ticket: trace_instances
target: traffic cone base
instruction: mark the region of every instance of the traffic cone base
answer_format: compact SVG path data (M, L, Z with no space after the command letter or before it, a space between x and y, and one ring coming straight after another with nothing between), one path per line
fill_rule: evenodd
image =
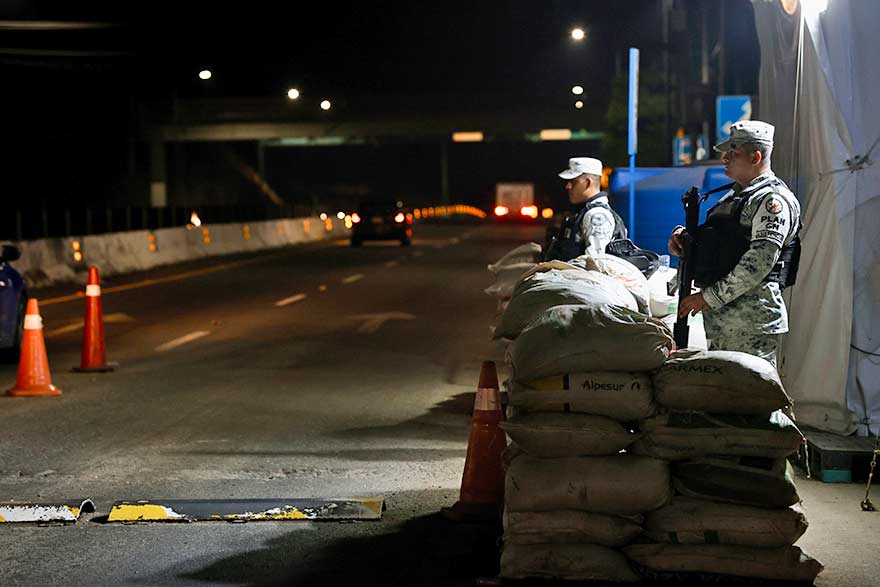
M497 375L494 362L484 361L481 369L479 387L476 394L471 430L461 486L459 501L451 507L442 509L441 514L453 521L490 521L499 519L503 507L504 473L502 466L502 454L506 446L506 436L498 425L503 419Z
M119 363L107 363L103 366L95 367L87 367L75 366L70 369L74 372L85 373L90 373L111 372L115 370Z
M51 384L43 387L25 388L21 388L17 387L9 390L6 392L6 396L21 397L57 396L62 394L63 391Z
M63 391L51 384L51 378L43 334L42 318L40 317L37 299L33 298L28 300L23 333L16 386L6 392L6 395L28 397L61 395Z

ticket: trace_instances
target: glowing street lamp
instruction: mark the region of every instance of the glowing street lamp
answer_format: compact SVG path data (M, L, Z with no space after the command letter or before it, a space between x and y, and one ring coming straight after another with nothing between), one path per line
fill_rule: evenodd
M323 100L320 104L321 109L325 111L326 111L330 110L331 106L331 102L328 100Z
M584 106L584 102L580 100L577 100L574 105L576 109L582 109Z
M583 87L579 85L576 85L572 87L571 92L575 95L581 95L585 92Z
M207 80L211 79L212 75L212 71L206 69L199 72L199 78L203 80Z
M572 29L571 34L572 39L576 41L583 41L587 33L580 27Z
M296 88L290 88L287 93L287 97L291 100L295 100L299 98L300 97L300 93L298 89Z

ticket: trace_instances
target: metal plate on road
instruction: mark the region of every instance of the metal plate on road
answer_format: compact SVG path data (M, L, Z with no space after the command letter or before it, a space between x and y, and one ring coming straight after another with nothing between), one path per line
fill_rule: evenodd
M113 503L107 522L183 522L206 521L272 521L297 520L380 520L385 509L384 497L371 498L321 499L256 499L234 500L156 500L121 502Z
M0 523L75 523L82 512L95 512L95 506L90 499L57 503L47 504L20 502L0 502Z

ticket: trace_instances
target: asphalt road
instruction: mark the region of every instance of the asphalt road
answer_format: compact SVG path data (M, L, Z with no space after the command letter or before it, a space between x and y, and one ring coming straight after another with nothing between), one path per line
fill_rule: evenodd
M516 245L541 238L540 228L469 226L419 227L412 248L373 243L354 250L342 242L307 245L263 254L211 260L103 280L103 305L108 356L121 366L110 374L74 374L69 368L79 363L83 300L57 301L80 289L71 285L31 293L40 299L53 380L65 393L56 398L0 398L0 500L57 501L93 498L99 511L70 526L0 525L0 585L473 585L476 577L498 574L498 527L451 524L436 513L457 499L480 363L485 359L502 360L500 348L490 342L488 327L496 302L481 292L492 280L485 267ZM276 522L113 525L103 522L113 501L163 498L222 499L384 496L388 509L381 522ZM825 484L802 478L797 483L811 527L798 544L827 566L817 583L821 587L868 586L878 577L876 514L859 512L864 486ZM9 389L16 378L15 366L0 366L0 386Z
M69 368L79 363L83 300L53 302L77 286L31 293L40 299L53 382L65 392L57 398L0 398L3 435L0 483L2 499L57 501L91 497L98 507L98 516L69 527L0 527L0 583L30 585L336 584L472 584L473 576L497 572L496 529L453 526L434 513L457 499L480 363L486 358L502 359L487 330L496 302L480 291L492 282L485 266L516 245L541 236L539 229L467 226L421 227L411 248L377 242L354 250L341 241L103 280L103 307L108 358L121 366L110 374L74 374ZM163 498L371 497L384 496L388 509L383 521L352 523L289 522L110 525L100 521L114 501ZM15 366L3 366L0 377L4 390L14 384ZM161 282L112 293L111 288L147 279Z

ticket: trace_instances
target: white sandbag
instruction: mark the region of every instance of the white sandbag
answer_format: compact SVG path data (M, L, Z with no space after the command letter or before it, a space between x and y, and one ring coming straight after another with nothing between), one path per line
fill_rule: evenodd
M535 457L547 458L610 455L617 454L639 438L618 422L607 417L588 414L538 412L519 415L507 421L500 423L500 427L507 433L508 437L528 454Z
M514 288L513 297L550 282L595 288L603 291L612 301L608 302L598 301L593 303L611 303L637 310L637 305L633 296L625 286L619 281L598 271L583 270L575 267L546 269L542 270L549 263L541 263L532 270L525 273Z
M638 582L639 577L632 569L626 557L621 553L610 548L593 544L554 544L532 545L505 544L502 552L500 564L500 577L508 579L538 578L589 581Z
M505 503L508 511L513 512L570 509L616 515L631 515L644 513L661 507L672 497L668 462L648 457L622 454L613 456L543 459L521 454L510 463L506 476Z
M603 253L601 254L587 255L575 258L570 262L575 265L593 265L601 272L621 281L633 295L639 305L639 310L648 314L650 305L650 294L647 281L644 275L636 266L622 258Z
M656 405L653 399L653 388L649 375L642 373L601 371L589 373L575 373L548 377L522 383L508 381L509 404L525 412L544 411L584 413L606 416L622 422L628 422L648 418L656 413Z
M689 329L687 349L708 350L708 341L706 336L703 315L701 313L694 316L688 316L688 325ZM674 332L674 326L677 320L677 303L676 301L674 311L660 319L667 325L670 330Z
M670 280L675 280L677 273L675 269L661 266L647 279L650 301L651 316L663 318L662 317L677 313L678 296L667 294L667 285Z
M783 508L791 506L800 501L794 482L790 464L784 459L764 459L752 457L712 457L672 463L673 483L679 493L686 496L701 499L767 508Z
M652 571L671 573L690 572L719 574L762 579L801 582L811 584L823 569L823 565L803 552L799 547L793 546L778 548L754 548L742 546L714 545L642 544L625 547L624 551L631 560Z
M515 287L510 302L502 315L495 333L496 338L515 339L524 328L550 308L561 305L579 304L619 305L636 311L637 307L632 295L617 281L600 273L579 270L571 271L553 271L537 273L522 281Z
M632 447L631 452L668 460L679 460L716 454L773 458L783 458L798 451L805 439L793 422L784 414L776 413L772 416L712 415L699 412L671 412L641 421L639 427L644 436Z
M721 544L769 548L793 545L804 533L808 526L806 518L799 506L776 509L770 509L714 502L677 496L667 505L645 515L645 534L654 541L679 544Z
M587 543L617 548L631 543L644 532L637 518L616 516L571 510L558 510L549 512L505 512L503 517L504 533L503 542L517 544L576 544Z
M501 269L511 265L526 263L532 264L537 263L540 259L542 251L541 245L531 242L512 249L493 264L488 265L488 271L498 274Z
M495 282L484 290L486 294L503 300L510 298L517 283L522 275L535 266L535 263L519 263L503 267L497 272Z
M597 305L562 305L550 309L524 329L508 349L508 360L514 366L515 380L523 382L553 375L578 372L603 371L649 371L661 367L670 353L673 345L672 333L661 321L619 306Z
M733 351L700 351L688 349L674 352L653 377L656 401L660 404L676 410L694 410L714 413L737 414L767 414L791 404L791 400L785 392L775 367L764 359L745 353Z

